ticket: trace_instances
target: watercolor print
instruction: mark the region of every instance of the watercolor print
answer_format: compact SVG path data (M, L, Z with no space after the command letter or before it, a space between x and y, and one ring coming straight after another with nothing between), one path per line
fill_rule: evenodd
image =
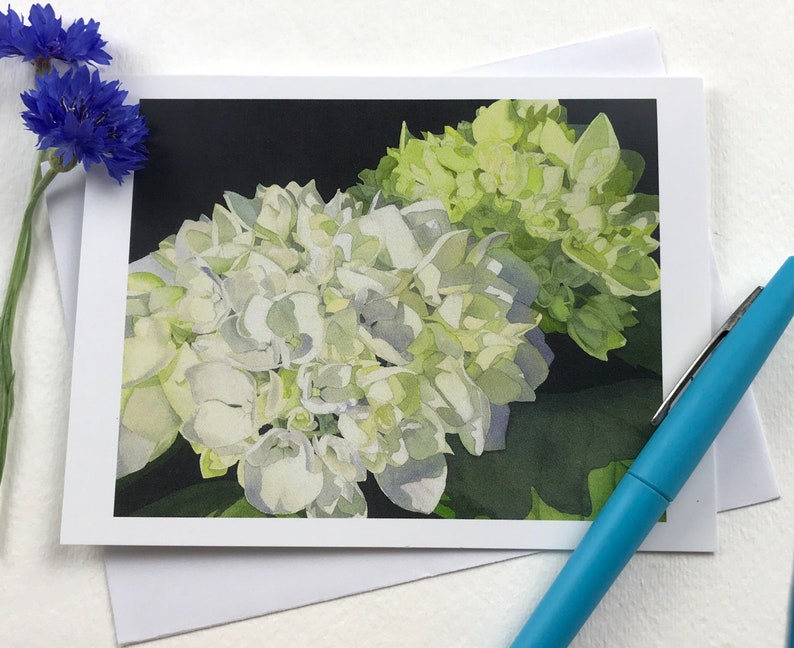
M115 516L178 517L396 517L587 520L595 515L652 431L648 421L661 396L660 270L659 266L656 100L143 100L152 133L152 161L135 179L120 414Z

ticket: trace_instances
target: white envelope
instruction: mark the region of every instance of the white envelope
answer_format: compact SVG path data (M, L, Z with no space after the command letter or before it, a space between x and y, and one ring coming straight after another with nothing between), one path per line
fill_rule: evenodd
M519 556L527 552L476 550L406 550L194 548L106 548L106 568L118 641L123 645L248 618ZM475 68L461 74L480 75L567 75L656 76L665 72L655 32L643 29ZM717 440L717 504L720 511L774 499L779 495L754 399L748 394ZM47 197L69 340L73 339L84 177L77 173L60 176L49 190ZM712 310L715 328L728 316L714 265L714 299ZM245 591L215 586L219 582L247 582ZM543 562L551 557L540 553L535 559ZM268 586L275 581L280 584L278 590Z

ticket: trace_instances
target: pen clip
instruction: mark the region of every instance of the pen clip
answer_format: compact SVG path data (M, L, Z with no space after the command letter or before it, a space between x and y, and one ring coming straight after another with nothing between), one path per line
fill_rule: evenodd
M651 424L655 427L659 425L668 413L675 401L686 388L702 365L714 351L719 344L736 324L764 288L760 286L753 290L750 294L730 316L709 341L674 387L651 419Z

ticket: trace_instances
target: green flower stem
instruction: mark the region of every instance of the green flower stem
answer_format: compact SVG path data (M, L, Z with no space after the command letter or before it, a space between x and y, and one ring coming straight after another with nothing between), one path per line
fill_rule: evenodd
M18 301L27 272L31 246L33 217L38 203L46 188L58 174L58 170L51 168L44 174L41 173L41 163L45 160L46 151L41 151L37 159L33 176L33 184L23 218L0 322L0 481L2 478L7 450L10 420L13 412L14 400L14 382L15 374L12 363L11 349L14 323Z

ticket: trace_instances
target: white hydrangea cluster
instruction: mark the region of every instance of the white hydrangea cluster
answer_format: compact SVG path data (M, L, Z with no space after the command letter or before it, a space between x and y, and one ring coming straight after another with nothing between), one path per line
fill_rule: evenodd
M345 192L324 203L313 184L258 187L253 199L226 193L226 207L216 206L211 219L188 220L150 256L130 267L117 476L135 472L164 452L180 433L197 450L203 477L219 476L235 465L247 501L268 515L303 512L312 517L366 516L367 504L359 485L370 471L387 497L403 509L427 513L435 509L446 485L447 435L455 435L472 455L503 447L509 402L534 400L534 389L546 379L551 356L538 327L539 316L529 308L538 295L538 281L528 266L504 246L508 234L496 232L478 241L466 229L454 229L440 201L420 201L402 208L375 200L367 213Z

